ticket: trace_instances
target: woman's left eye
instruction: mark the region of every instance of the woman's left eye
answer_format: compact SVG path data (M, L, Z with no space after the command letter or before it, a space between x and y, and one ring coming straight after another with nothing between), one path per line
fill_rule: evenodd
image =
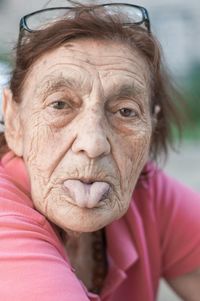
M128 108L123 108L119 110L119 112L122 117L127 117L125 118L132 117L136 117L137 116L137 112L135 110Z
M57 102L53 102L51 105L52 108L57 110L61 110L66 108L69 107L67 103L63 101L55 101Z

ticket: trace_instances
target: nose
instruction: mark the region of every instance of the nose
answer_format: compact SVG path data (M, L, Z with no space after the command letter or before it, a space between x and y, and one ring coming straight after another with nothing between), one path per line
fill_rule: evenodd
M105 124L105 120L98 115L98 113L87 113L85 117L81 120L81 122L76 125L77 129L76 139L74 141L72 147L72 151L75 153L79 153L81 152L86 154L89 158L93 159L98 157L107 155L110 153L111 147L106 132Z

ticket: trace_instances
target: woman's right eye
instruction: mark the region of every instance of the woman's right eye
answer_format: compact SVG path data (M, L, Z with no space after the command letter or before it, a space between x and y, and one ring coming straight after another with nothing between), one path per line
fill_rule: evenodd
M66 102L62 101L56 101L52 103L51 102L51 107L54 109L58 110L62 110L68 108L69 108L69 106Z

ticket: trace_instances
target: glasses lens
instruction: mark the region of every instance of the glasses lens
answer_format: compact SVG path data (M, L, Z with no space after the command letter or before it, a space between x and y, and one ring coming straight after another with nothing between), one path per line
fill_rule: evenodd
M141 9L130 5L123 5L117 4L119 5L105 5L106 10L110 15L115 16L121 16L122 18L123 23L131 23L135 24L143 22L143 13Z
M36 30L40 30L44 29L50 25L51 25L54 23L63 19L70 19L74 18L75 15L73 10L64 8L60 8L62 9L57 9L45 10L37 13L28 17L26 20L27 27L31 30L35 31Z
M54 8L52 9L44 10L40 12L38 12L26 18L26 24L29 29L33 31L43 29L56 22L63 19L73 19L77 13L75 9L61 8ZM112 5L105 5L94 8L94 10L98 10L100 11L104 9L106 9L107 13L113 17L114 19L115 17L119 19L124 23L141 24L144 20L143 12L142 9L129 5L119 5L114 4Z

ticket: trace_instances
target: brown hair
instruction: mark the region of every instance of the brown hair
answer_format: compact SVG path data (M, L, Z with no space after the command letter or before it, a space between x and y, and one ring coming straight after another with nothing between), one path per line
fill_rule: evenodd
M151 158L156 159L162 154L167 155L169 146L172 145L172 134L171 123L175 124L180 128L180 124L177 111L175 104L174 90L169 78L164 69L161 57L161 51L158 43L153 35L146 30L139 26L124 26L122 19L111 16L102 9L99 13L96 13L92 5L86 6L92 9L85 9L85 6L80 4L76 8L79 13L72 19L61 20L44 29L30 33L25 31L20 34L16 49L16 54L15 67L13 71L10 83L10 87L16 102L20 102L23 86L27 75L32 66L40 56L61 46L71 39L86 38L96 38L106 40L113 40L122 42L137 50L144 58L148 63L151 75L151 91L152 119L155 106L159 105L161 109L157 116L157 121L154 128L152 139L150 152ZM0 140L0 154L4 153L6 149L6 143L3 132L1 133Z

